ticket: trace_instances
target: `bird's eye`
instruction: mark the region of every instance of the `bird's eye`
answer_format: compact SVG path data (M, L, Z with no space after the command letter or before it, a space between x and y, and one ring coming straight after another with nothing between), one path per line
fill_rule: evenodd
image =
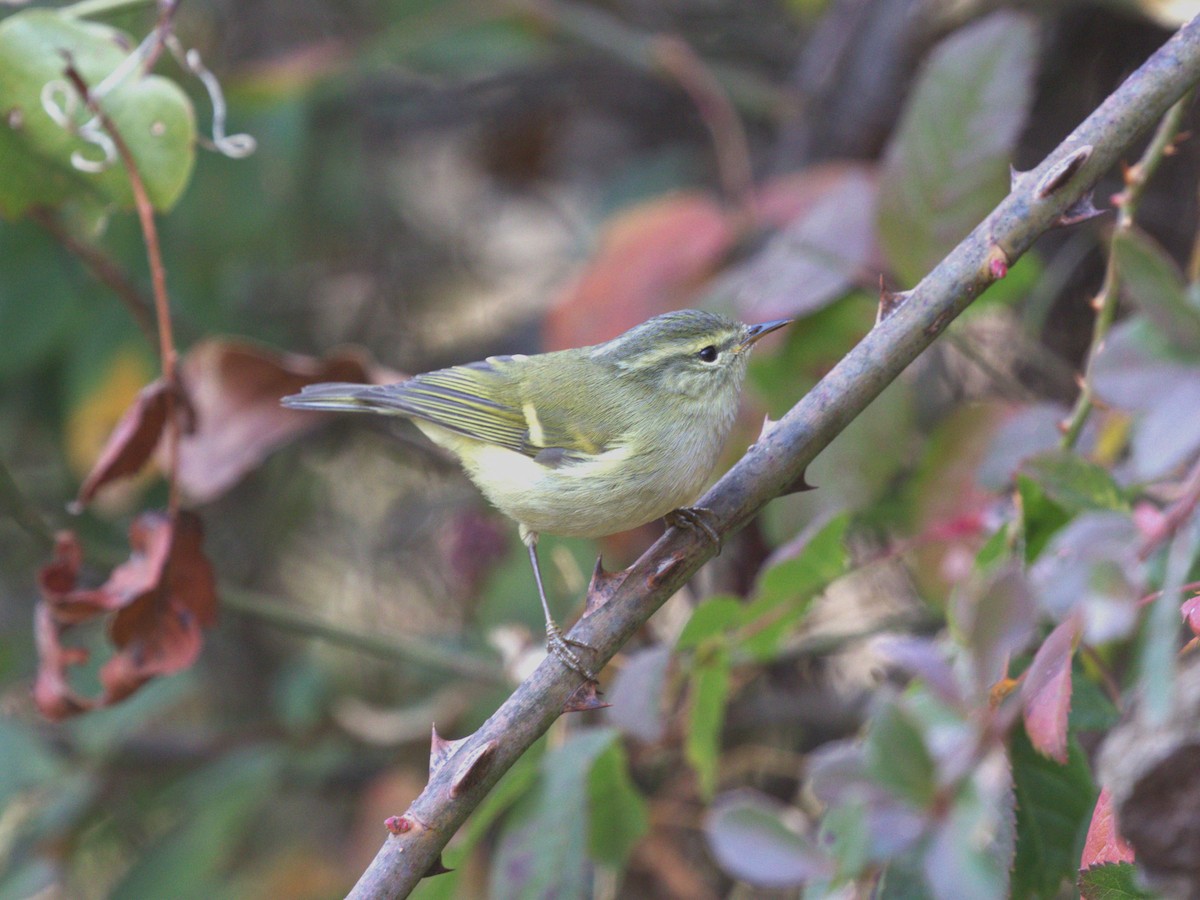
M718 351L716 347L712 345L708 345L701 349L697 354L700 360L707 363L711 363L716 361L718 357Z

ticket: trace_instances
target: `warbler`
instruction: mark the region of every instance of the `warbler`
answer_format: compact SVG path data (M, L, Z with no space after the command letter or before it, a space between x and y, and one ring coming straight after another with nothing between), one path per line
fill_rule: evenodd
M690 508L707 484L735 419L750 350L760 338L790 323L790 318L750 326L704 310L681 310L656 316L609 341L592 346L533 355L507 355L421 374L392 385L319 383L281 400L285 407L308 410L369 412L410 418L426 436L458 458L470 478L494 506L516 521L530 558L546 621L547 649L572 670L592 682L596 677L571 647L592 648L564 637L550 613L536 552L540 533L597 538L663 518L671 525L698 528L715 541L717 535L703 517L707 510Z

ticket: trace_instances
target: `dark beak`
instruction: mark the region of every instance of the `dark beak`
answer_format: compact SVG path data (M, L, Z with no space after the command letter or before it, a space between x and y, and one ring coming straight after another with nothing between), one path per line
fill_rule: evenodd
M748 349L760 339L766 335L779 329L791 323L793 319L782 319L754 325L749 327L746 336L739 346L739 349L743 350Z

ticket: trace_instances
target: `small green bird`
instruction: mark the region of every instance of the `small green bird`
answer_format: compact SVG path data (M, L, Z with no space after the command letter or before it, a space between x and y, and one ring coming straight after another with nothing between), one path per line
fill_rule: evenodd
M662 518L672 525L696 528L717 539L700 510L689 507L706 487L736 416L750 349L760 338L792 321L780 320L749 326L709 312L685 310L658 315L611 340L592 346L534 355L493 356L478 362L432 371L392 385L314 384L281 401L293 409L370 412L410 418L431 440L457 457L474 483L498 509L516 521L530 557L546 621L547 649L573 671L593 682L596 677L570 645L592 649L564 637L549 611L536 550L539 533L598 538Z

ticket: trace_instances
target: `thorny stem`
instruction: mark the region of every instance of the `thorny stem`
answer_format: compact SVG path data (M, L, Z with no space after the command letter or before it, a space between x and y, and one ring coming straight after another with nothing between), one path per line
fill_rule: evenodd
M1198 458L1184 480L1178 497L1165 511L1161 522L1157 530L1147 537L1140 549L1138 555L1141 560L1147 560L1157 547L1170 538L1191 518L1200 502L1200 458Z
M719 532L726 535L743 527L772 499L790 490L813 460L997 277L992 264L999 250L1013 263L1108 171L1135 138L1146 131L1200 79L1200 18L1186 25L1094 111L1065 141L907 295L906 301L878 324L698 502L712 511ZM554 659L543 662L475 733L462 739L449 759L433 772L424 790L404 814L409 830L389 835L349 896L358 900L406 897L429 870L436 870L442 849L513 763L549 729L580 684L580 679ZM671 529L628 570L610 597L576 625L570 636L595 646L594 662L602 666L716 552L710 541L685 530ZM1084 146L1092 150L1069 181L1038 197L1032 188Z
M65 75L112 140L128 176L146 247L151 276L163 378L168 387L166 394L165 438L167 450L167 473L169 484L168 511L173 520L180 508L180 496L177 476L181 425L177 408L179 385L177 369L177 356L172 329L172 324L159 238L154 219L154 211L136 163L128 145L111 119L91 94L86 83L76 68L69 54L64 54L66 61Z
M1189 90L1162 118L1154 135L1139 161L1124 172L1125 188L1114 200L1118 209L1117 220L1112 233L1104 278L1099 292L1091 303L1096 311L1091 342L1075 405L1063 426L1064 431L1060 446L1064 449L1074 449L1095 404L1092 382L1093 368L1115 318L1120 297L1120 274L1114 250L1116 238L1131 230L1145 187L1164 157L1170 153L1184 113L1193 96Z

